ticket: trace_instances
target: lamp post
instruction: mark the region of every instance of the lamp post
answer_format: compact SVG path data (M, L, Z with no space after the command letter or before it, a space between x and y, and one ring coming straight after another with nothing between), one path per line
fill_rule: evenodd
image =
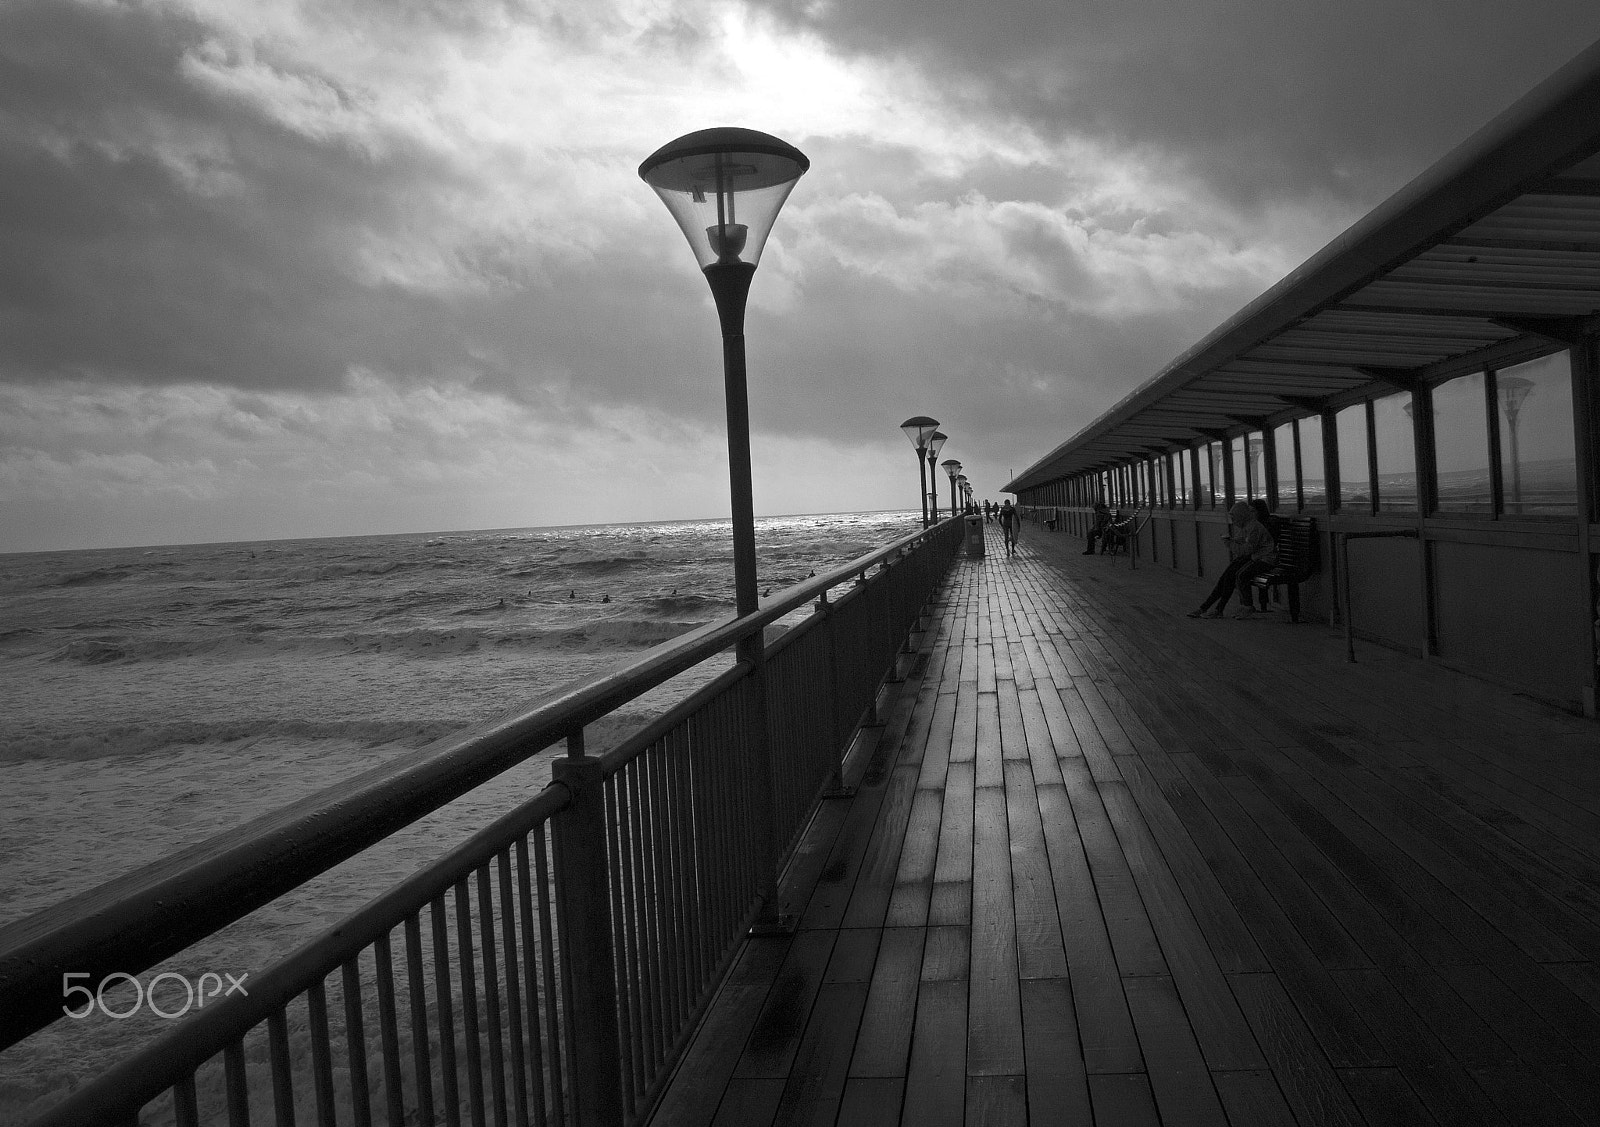
M1508 423L1509 451L1512 470L1512 500L1520 507L1521 502L1520 461L1518 445L1518 423L1521 405L1533 388L1533 381L1517 376L1497 377L1496 381Z
M947 440L947 436L937 431L928 438L927 454L928 472L927 483L930 496L930 523L938 522L937 501L936 470L936 461L940 451Z
M774 220L797 181L809 169L809 158L787 143L765 133L738 127L718 127L687 134L658 149L639 166L639 176L657 193L680 226L711 289L722 331L734 553L736 614L742 618L758 609L744 325L744 314L750 283ZM786 924L777 914L776 879L779 843L774 836L775 805L767 719L763 631L757 630L738 641L738 658L750 671L751 694L745 745L757 773L755 820L765 839L758 889L763 906L758 928L781 931Z
M951 502L951 514L956 516L957 510L956 489L958 476L962 467L961 463L954 459L948 459L941 464L950 480Z
M937 432L938 421L926 416L915 416L902 423L900 428L915 447L919 473L919 493L922 505L922 521L925 528L929 525L927 499L927 467L924 461L930 437Z

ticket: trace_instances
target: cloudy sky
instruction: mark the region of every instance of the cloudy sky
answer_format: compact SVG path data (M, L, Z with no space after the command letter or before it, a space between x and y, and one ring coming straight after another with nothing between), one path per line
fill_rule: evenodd
M1127 392L1600 35L1594 0L305 0L7 0L0 4L0 551L712 516L728 511L719 340L708 291L672 218L635 174L639 160L676 135L713 124L740 124L783 136L813 160L779 219L755 280L747 326L758 514L916 506L913 453L896 426L914 413L938 417L980 494L988 494Z

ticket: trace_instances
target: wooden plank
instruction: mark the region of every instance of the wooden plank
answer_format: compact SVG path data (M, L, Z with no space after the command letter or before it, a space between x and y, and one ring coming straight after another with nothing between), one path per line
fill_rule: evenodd
M975 842L972 884L972 910L967 1065L969 1076L1021 1074L1023 1066L1022 1036L1015 921L1005 791L998 787L979 787L976 792Z
M793 1125L832 1125L836 1119L848 1072L852 1051L868 991L865 982L826 983L820 990L798 1047L782 1096L782 1105L774 1121L774 1127Z
M1161 1122L1147 1077L1141 1073L1126 1074L1090 1074L1089 1085L1094 1112L1094 1121L1097 1127L1160 1127Z
M1014 1127L1028 1122L1028 1110L1025 1079L1022 1075L969 1075L967 1080L964 1127Z
M744 1078L787 1077L830 958L836 937L833 931L800 931L794 935L782 966L778 971L756 1021L750 1031L734 1075Z
M780 1079L760 1078L736 1078L730 1082L711 1122L712 1127L743 1127L774 1123L784 1090L784 1081ZM665 1123L672 1120L656 1120Z
M980 692L977 699L975 725L975 784L978 788L1003 786L1002 755L998 694L994 692Z
M914 767L900 767L894 772L885 790L875 823L861 859L841 922L845 928L882 927L892 898L917 790L917 778Z
M939 790L920 788L914 794L892 892L884 923L889 927L922 927L926 925L937 856L943 796Z
M1230 976L1231 984L1277 1079L1288 1104L1302 1122L1347 1127L1362 1127L1364 1120L1312 1034L1274 974L1243 974Z
M1230 1122L1238 1127L1297 1127L1298 1121L1285 1099L1275 1077L1269 1069L1213 1073L1212 1078Z
M702 1023L674 1077L674 1081L658 1103L651 1120L656 1124L710 1123L734 1072L745 1044L760 1018L773 978L783 966L791 943L788 937L766 937L748 940L719 990L713 1007L718 1020Z
M1121 975L1167 974L1169 972L1127 862L1085 760L1069 759L1060 761L1079 836L1092 873L1095 890Z
M1452 1120L1435 1118L1399 1069L1394 1068L1340 1069L1341 1080L1371 1127L1427 1127L1441 1123L1451 1124Z
M929 920L930 924L966 923L970 920L973 826L974 770L971 762L951 762L945 790Z
M956 700L955 693L941 693L934 700L928 735L923 752L918 786L939 789L944 786L950 759Z
M1143 1061L1127 1007L1114 954L1070 802L1063 786L1036 787L1054 887L1086 1066L1090 1073L1142 1071Z
M1153 928L1160 943L1174 983L1203 1052L1208 1068L1243 1071L1265 1067L1265 1062L1225 978L1164 859L1125 784L1102 783L1100 794L1122 844L1133 878L1141 893ZM1132 982L1124 983L1132 1006ZM1156 1068L1152 1061L1148 1066L1154 1080ZM1148 1045L1141 1029L1141 1044Z
M850 1075L864 1077L904 1077L906 1070L922 968L925 928L889 928L884 931L872 977L850 1068Z
M1020 693L1016 682L1001 682L996 694L1002 758L1010 760L1029 759L1028 733L1024 726Z
M1071 1124L1091 1123L1092 1114L1086 1070L1072 998L1072 985L1066 978L1028 979L1020 983L1023 1017L1027 1101L1035 1122Z
M1206 1064L1172 979L1164 975L1124 979L1124 988L1146 1062L1150 1086L1163 1122L1191 1127L1227 1127L1221 1103L1212 1086Z
M967 982L953 979L921 982L913 1034L901 1123L923 1127L963 1127L966 1083L965 1053L967 1041L966 1020Z
M1038 802L1031 769L1027 761L1011 761L1006 764L1005 810L1011 846L1011 872L1013 911L1015 920L1017 969L1021 979L1066 977L1067 965Z
M900 1122L905 1083L903 1078L852 1077L847 1080L835 1127L889 1127Z

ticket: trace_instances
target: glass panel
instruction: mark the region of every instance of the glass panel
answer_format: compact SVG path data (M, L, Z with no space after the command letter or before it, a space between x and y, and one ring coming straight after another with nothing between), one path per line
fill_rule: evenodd
M1369 509L1371 504L1371 486L1367 454L1366 403L1358 403L1339 411L1335 417L1340 484L1339 507L1360 511Z
M1296 421L1300 444L1301 468L1302 505L1305 509L1324 509L1328 504L1321 416L1313 416Z
M1503 511L1508 514L1572 514L1576 512L1576 471L1569 354L1563 352L1496 372L1502 472Z
M1418 502L1418 495L1412 415L1413 403L1409 391L1373 401L1374 429L1378 470L1378 495L1380 508L1384 510L1416 510Z
M1176 474L1177 503L1179 508L1188 508L1192 507L1189 477L1190 473L1191 451L1186 448L1174 455Z
M1246 435L1242 441L1245 448L1245 460L1249 479L1249 488L1246 496L1250 499L1266 497L1266 475L1264 461L1264 440L1262 432L1256 431Z
M1229 456L1232 464L1233 484L1233 499L1240 499L1249 497L1245 445L1246 441L1244 436L1237 436L1228 440Z
M1449 512L1490 512L1492 508L1488 442L1485 415L1485 376L1481 373L1475 373L1440 384L1432 392L1438 492L1437 510Z
M1294 424L1290 422L1279 427L1274 430L1275 464L1277 483L1277 506L1290 512L1298 508L1298 494L1294 456Z
M1197 507L1202 509L1214 507L1215 503L1214 495L1213 458L1217 444L1212 443L1198 448L1198 475L1196 483Z

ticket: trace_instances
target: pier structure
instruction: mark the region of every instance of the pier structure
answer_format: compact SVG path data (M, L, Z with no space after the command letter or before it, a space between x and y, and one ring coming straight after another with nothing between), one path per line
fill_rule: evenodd
M904 682L850 765L855 797L823 804L780 883L796 932L746 942L651 1124L1017 1125L1593 1123L1600 1003L1600 742L1592 722L1365 643L1354 665L1326 624L1189 620L1183 613L1202 586L1102 555L1086 557L1062 537L1029 531L1015 555L959 560L916 641Z

